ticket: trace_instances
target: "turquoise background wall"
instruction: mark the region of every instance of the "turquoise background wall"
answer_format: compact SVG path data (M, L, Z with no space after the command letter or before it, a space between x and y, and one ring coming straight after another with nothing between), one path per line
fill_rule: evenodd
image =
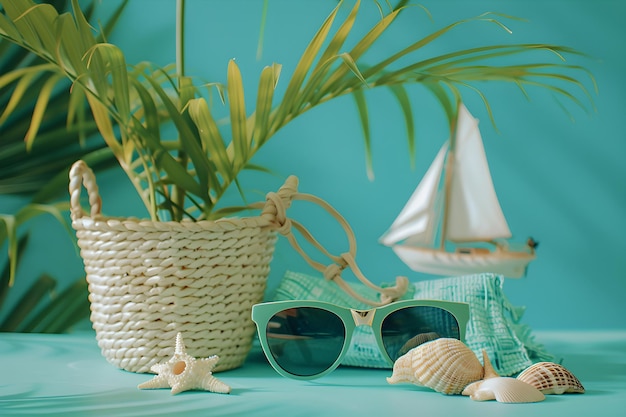
M421 36L456 20L494 11L525 18L527 22L506 21L514 33L508 34L494 25L472 23L459 29L424 53L504 42L565 44L588 54L588 58L574 57L570 63L587 66L597 81L599 94L593 97L597 111L586 112L566 102L567 114L547 92L529 89L529 101L513 86L496 83L482 86L493 106L498 130L492 126L478 96L467 90L465 103L479 120L493 179L503 209L515 238L522 242L530 235L540 242L537 260L531 264L526 278L506 281L504 291L513 304L527 306L523 321L536 329L625 328L626 260L626 139L622 125L626 114L626 30L623 25L626 3L620 0L439 0L422 2L432 14L433 22L417 9L406 15L393 37L384 39L381 47L399 49L412 37ZM355 230L358 242L357 262L371 281L386 282L401 274L415 281L435 277L412 272L388 249L377 242L407 200L447 135L442 112L427 91L417 88L411 89L417 128L416 167L410 167L402 117L389 92L372 90L368 96L371 107L375 179L367 179L360 127L352 98L343 98L313 110L279 132L257 156L256 162L270 167L276 175L246 174L241 182L251 201L278 187L289 173L299 176L301 190L324 198L343 214ZM332 0L270 0L262 58L256 59L262 0L188 0L188 73L210 81L225 81L227 61L236 58L250 94L255 90L261 68L276 61L283 65L282 89L309 39L336 3ZM120 46L132 64L146 59L164 65L174 61L174 0L131 0L112 41ZM45 232L26 257L31 268L74 278L81 274L81 263L61 228L39 219ZM146 215L124 176L112 171L99 177L105 213L113 215ZM336 253L346 249L342 231L328 217L308 207L295 207L289 212L305 224ZM287 269L313 273L283 239L278 243L269 283L272 289ZM362 24L375 20L377 11L368 0L364 0ZM115 2L107 1L99 7L105 14ZM586 88L593 89L592 82L581 73ZM48 254L45 258L35 252L38 248Z

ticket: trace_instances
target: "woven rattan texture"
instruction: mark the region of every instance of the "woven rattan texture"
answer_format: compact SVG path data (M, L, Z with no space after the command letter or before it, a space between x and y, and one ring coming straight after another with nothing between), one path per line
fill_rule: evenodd
M256 218L237 221L196 223L190 228L173 223L81 219L73 222L86 271L91 303L91 319L99 345L108 361L123 369L135 372L148 372L153 364L169 359L173 352L173 342L177 332L182 332L190 355L197 357L221 356L216 371L235 368L242 364L250 348L255 329L250 317L251 306L262 301L275 242L275 234L266 227L254 225Z
M88 284L92 323L101 352L109 362L120 368L134 372L149 372L152 365L169 359L174 352L174 341L178 332L182 333L189 354L195 357L218 355L220 359L214 371L221 371L238 367L243 363L251 347L255 328L250 316L252 305L262 301L276 240L275 206L266 207L261 215L254 217L221 219L214 221L159 222L129 218L111 218L100 215L101 203L93 172L80 160L70 172L70 188L72 211L72 226L76 232ZM92 212L88 216L80 205L80 192L82 184L87 189Z

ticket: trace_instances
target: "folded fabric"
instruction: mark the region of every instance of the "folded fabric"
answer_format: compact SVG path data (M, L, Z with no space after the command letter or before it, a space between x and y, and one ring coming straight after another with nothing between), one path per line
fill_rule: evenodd
M486 350L494 367L500 375L507 376L515 374L530 366L533 362L555 360L541 345L535 342L529 327L520 323L524 309L512 306L503 293L504 278L494 274L485 273L480 274L420 281L413 283L404 298L444 300L469 303L470 309L470 319L466 331L465 343L482 361L482 349ZM289 271L284 276L271 299L276 301L297 299L324 301L351 308L360 309L372 308L367 305L355 300L333 283L322 278ZM389 367L379 351L372 332L368 327L360 326L355 331L351 344L342 364L352 366L383 368ZM360 295L369 299L378 299L378 293L361 283L350 283L351 287Z

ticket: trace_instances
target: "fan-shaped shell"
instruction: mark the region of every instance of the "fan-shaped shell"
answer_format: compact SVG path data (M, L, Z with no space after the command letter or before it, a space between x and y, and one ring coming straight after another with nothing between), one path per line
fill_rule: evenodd
M527 383L533 386L545 394L582 393L586 392L580 381L566 368L559 364L548 362L540 362L532 365L517 376L518 379Z
M397 359L394 365L392 376L386 379L391 384L406 382L428 387L438 392L446 394L458 394L471 382L479 380L483 377L483 367L472 350L459 340L451 338L441 338L423 344L410 350L409 352Z
M546 396L537 389L529 384L515 378L507 377L493 377L484 380L478 381L468 385L463 391L463 395L469 395L472 400L479 401L495 400L505 403L526 403L543 401Z

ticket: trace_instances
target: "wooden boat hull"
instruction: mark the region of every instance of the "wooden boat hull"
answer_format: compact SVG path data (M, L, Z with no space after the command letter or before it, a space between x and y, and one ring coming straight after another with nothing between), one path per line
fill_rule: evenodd
M397 245L391 247L398 257L414 271L439 275L447 275L454 276L486 272L503 275L509 278L520 278L526 275L527 265L536 258L534 253L511 251L504 249L498 249L494 251L477 251L469 253L457 252L449 252L437 249Z

